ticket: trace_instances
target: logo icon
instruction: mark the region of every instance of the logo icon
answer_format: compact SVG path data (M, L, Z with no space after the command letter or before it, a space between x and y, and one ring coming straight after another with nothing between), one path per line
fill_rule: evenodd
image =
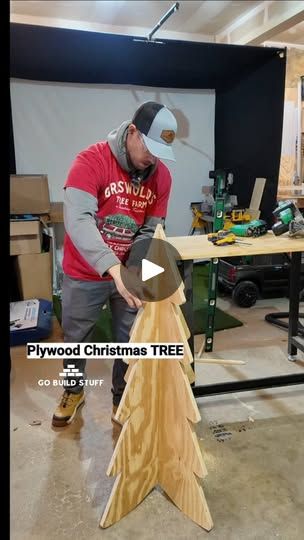
M175 132L172 130L162 130L160 137L167 143L170 144L172 143L175 137Z
M59 376L66 378L67 377L74 377L72 378L79 377L83 377L83 373L80 373L78 368L75 368L75 364L69 364L68 363L67 368L63 368L63 372L59 373Z

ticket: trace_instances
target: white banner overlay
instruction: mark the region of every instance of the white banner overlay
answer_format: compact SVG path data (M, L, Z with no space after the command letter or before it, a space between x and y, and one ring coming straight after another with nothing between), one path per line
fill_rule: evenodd
M106 359L117 358L117 357L129 359L182 359L184 355L184 345L181 343L47 343L43 344L39 343L27 343L27 359L55 359L70 358L74 359L81 358Z

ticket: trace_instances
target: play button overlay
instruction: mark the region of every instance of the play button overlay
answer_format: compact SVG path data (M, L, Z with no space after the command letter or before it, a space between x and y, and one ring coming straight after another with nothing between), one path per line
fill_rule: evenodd
M142 262L142 271L141 269L142 278L141 278L144 282L162 273L165 269L146 259L143 259Z
M125 287L132 294L136 296L142 301L147 302L165 300L175 293L182 281L178 265L181 258L177 250L168 242L161 239L139 239L139 237L132 247L129 256L124 266L122 266L121 276Z

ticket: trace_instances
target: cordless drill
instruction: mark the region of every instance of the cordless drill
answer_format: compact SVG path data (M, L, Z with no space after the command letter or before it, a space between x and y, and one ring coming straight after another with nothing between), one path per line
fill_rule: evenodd
M272 230L275 235L278 236L288 231L290 236L304 236L304 219L300 211L292 200L278 202L278 206L273 212L274 217L278 220L272 227Z

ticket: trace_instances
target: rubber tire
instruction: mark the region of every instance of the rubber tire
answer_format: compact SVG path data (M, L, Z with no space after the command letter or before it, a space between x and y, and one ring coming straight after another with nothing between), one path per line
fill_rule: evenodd
M232 293L232 298L235 303L240 307L247 308L251 307L255 304L257 300L259 295L259 291L258 287L254 282L250 281L242 281L237 284Z

